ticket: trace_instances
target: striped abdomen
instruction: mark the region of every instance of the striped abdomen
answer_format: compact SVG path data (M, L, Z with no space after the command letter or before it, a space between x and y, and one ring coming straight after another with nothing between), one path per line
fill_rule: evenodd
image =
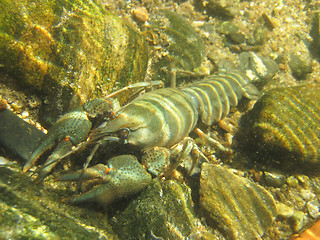
M248 79L237 73L229 73L221 71L216 74L206 78L202 81L183 88L169 88L159 89L145 94L137 98L130 103L119 110L116 118L108 123L103 132L115 132L122 128L127 128L131 131L128 137L128 142L141 148L146 149L161 146L169 147L177 143L188 135L195 126L198 120L199 114L204 124L211 125L214 121L218 121L228 113L231 106L237 105L239 99L244 95L253 99L257 97L258 91L254 86L248 83Z
M182 88L180 89L188 95L196 109L198 110L201 120L207 125L211 125L213 122L218 121L225 117L229 112L231 106L236 106L239 100L244 96L250 99L258 99L259 93L258 89L253 85L249 83L249 80L246 76L236 72L219 71L214 75L207 77L203 80L190 86Z

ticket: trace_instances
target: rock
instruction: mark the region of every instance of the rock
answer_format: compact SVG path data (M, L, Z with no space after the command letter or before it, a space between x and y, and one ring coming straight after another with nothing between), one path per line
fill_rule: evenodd
M308 74L312 72L312 62L309 56L302 56L292 52L290 54L290 58L288 64L291 70L293 77L294 77L298 80L302 80L306 79L307 75Z
M296 233L300 231L305 225L307 222L307 216L304 212L300 211L296 211L289 220L291 223L292 230Z
M241 71L245 72L249 76L252 81L264 84L268 81L271 80L274 75L279 71L279 67L277 63L275 61L268 57L258 56L256 53L252 52L245 52L240 54L239 58L240 66Z
M255 105L251 112L243 119L240 130L247 133L241 136L242 143L246 151L258 153L254 159L258 159L265 163L271 161L287 171L296 171L300 172L303 170L319 173L320 167L320 111L319 104L320 100L319 96L320 84L307 84L299 86L274 89L266 93Z
M282 186L286 181L286 177L284 175L275 173L268 172L264 172L263 179L265 185L270 186L278 188Z
M281 203L277 203L277 207L278 217L282 218L287 219L293 216L294 212L294 210L290 207L285 204Z
M265 26L261 25L257 25L254 30L252 38L247 37L249 38L248 39L247 43L250 45L261 45L265 43L266 39L266 30Z
M203 42L200 36L184 17L174 12L166 10L159 10L157 13L150 17L150 27L153 33L156 34L159 43L162 47L159 57L152 66L152 71L156 74L158 78L168 80L172 78L171 75L172 71L181 72L192 72L199 68L204 59L205 54L205 50Z
M211 235L195 216L194 210L189 188L172 180L161 182L158 180L154 180L141 194L138 198L131 202L127 208L122 212L113 217L118 220L112 223L114 231L118 234L120 239L187 239L188 237L191 239L198 239L201 235L206 236ZM216 239L212 235L209 239ZM197 230L203 228L202 232Z
M130 83L143 80L145 75L148 61L148 47L142 36L124 21L110 13L106 9L92 1L82 0L78 1L64 0L58 1L50 0L44 2L40 0L19 0L15 1L0 1L1 10L0 21L0 61L1 69L19 79L22 84L27 84L32 86L41 93L44 100L44 114L48 121L55 121L57 117L66 111L73 96L78 94L82 101L99 96L106 92L111 92L112 87L121 87L126 86Z
M207 0L202 0L200 1L194 1L195 7L200 10L202 11L206 11L206 12L209 16L218 17L226 19L230 19L239 14L240 10L239 4L239 0L233 1L231 2L223 0L211 0L205 1Z
M68 194L72 194L66 188L63 183L51 182L50 184L46 182L43 187L31 181L31 178L22 172L17 164L11 163L10 166L0 166L0 190L2 194L0 194L0 222L1 226L0 239L37 239L41 240L72 239L119 239L113 232L104 214L87 206L87 208L81 208L65 204L61 201L62 195Z
M234 24L230 21L225 21L218 23L216 27L216 31L221 34L223 34L227 37L227 41L234 44L240 44L245 42L246 40L246 39L245 35L241 33L239 28Z
M320 217L320 203L318 199L315 199L308 201L307 204L306 204L309 215L313 218L316 219Z
M260 186L248 179L240 177L234 174L229 170L223 167L207 163L203 163L202 167L200 183L200 203L207 217L207 221L211 226L215 226L225 235L226 239L255 239L260 238L273 222L277 214L276 207L274 200L270 193Z
M42 131L38 130L35 126L31 125L25 121L9 110L0 111L0 146L4 148L14 154L18 156L23 160L26 161L45 135Z
M286 181L286 182L289 187L296 188L299 186L299 182L297 178L295 176L291 176L287 178Z

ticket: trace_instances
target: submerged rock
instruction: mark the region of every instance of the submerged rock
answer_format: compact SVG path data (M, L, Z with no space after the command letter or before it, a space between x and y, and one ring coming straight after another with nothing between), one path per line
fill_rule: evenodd
M196 237L205 237L202 239L215 239L211 233L206 231L206 229L195 216L193 208L193 204L190 193L190 189L186 186L178 183L172 180L162 182L154 180L140 196L135 200L121 213L113 217L118 220L112 223L114 230L119 236L120 239L186 239L188 236L191 239L199 239Z
M103 214L88 208L81 208L65 204L61 200L62 195L67 191L63 184L50 182L51 184L45 183L45 186L40 186L31 181L30 177L23 173L16 164L12 164L0 167L0 222L1 226L0 239L38 239L40 240L55 239L119 239L113 232L106 218Z
M241 71L245 72L249 76L252 81L257 82L259 83L257 84L266 84L266 82L270 81L275 74L279 71L279 67L277 63L269 57L259 56L256 53L252 52L245 52L240 54L239 58Z
M20 0L16 1L0 1L0 69L12 75L24 83L37 89L45 98L46 113L53 121L66 110L71 98L75 95L79 95L83 102L89 98L100 96L114 87L123 87L132 82L141 81L145 75L148 59L147 45L142 36L123 20L115 16L93 1L81 0L77 1L67 0L56 1L52 0L44 1Z
M188 72L197 71L203 61L205 54L205 50L203 42L200 36L188 22L184 17L174 12L167 10L159 10L154 16L150 18L150 31L157 35L157 40L162 47L162 53L159 54L160 58L154 64L152 68L155 73L159 75L160 78L169 79L170 74L172 71L181 72L187 71Z
M233 18L233 17L238 15L240 11L240 9L239 5L240 1L238 0L233 1L217 0L201 0L199 1L194 1L194 6L195 4L196 8L202 11L206 11L209 16L217 17L215 16L217 16L221 18L228 19Z
M29 124L21 118L19 117L11 111L7 109L0 112L0 146L4 148L25 161L29 158L32 152L41 141L45 134L34 126Z
M245 133L241 135L241 143L247 152L257 153L255 158L267 163L268 160L274 163L278 163L283 169L296 171L307 170L313 171L319 174L320 166L320 109L319 104L320 100L319 96L320 86L318 83L298 86L274 89L268 92L257 102L252 110L242 122L240 132Z
M306 79L307 75L312 72L312 63L311 58L307 55L308 56L302 55L298 55L297 53L291 52L290 54L290 58L288 64L292 73L293 76L298 80L302 80Z
M276 207L274 200L270 193L260 186L248 179L240 177L234 174L229 170L223 167L205 163L202 166L200 185L200 203L203 208L208 221L211 226L215 226L224 234L227 239L247 240L252 239L259 239L272 224L277 214Z

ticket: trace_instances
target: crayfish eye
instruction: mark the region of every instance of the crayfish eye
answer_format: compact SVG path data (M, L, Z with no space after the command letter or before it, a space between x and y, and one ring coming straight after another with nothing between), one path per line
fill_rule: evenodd
M119 130L120 135L121 139L125 140L128 139L130 132L131 131L127 128L123 128Z

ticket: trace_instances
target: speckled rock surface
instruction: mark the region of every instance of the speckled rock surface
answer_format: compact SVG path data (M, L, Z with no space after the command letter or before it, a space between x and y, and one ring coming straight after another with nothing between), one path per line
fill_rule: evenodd
M260 238L264 233L272 224L277 214L276 207L274 200L270 193L257 184L247 179L236 175L226 168L203 162L202 166L200 182L200 203L204 211L207 216L207 220L211 226L216 226L224 235L227 239L242 240L256 239Z
M148 188L121 213L114 216L114 218L118 220L113 223L114 231L118 234L120 239L185 239L188 237L196 239L199 237L203 236L203 239L215 239L213 235L209 232L206 229L196 217L193 208L193 204L190 193L190 188L171 180L169 181L162 182L155 180Z

